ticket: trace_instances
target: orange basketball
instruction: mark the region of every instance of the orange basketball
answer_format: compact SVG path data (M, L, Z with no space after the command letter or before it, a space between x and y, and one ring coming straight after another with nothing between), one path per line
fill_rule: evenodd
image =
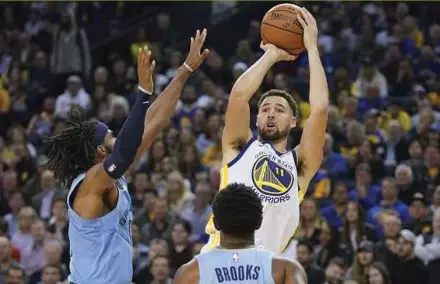
M270 9L265 15L261 24L261 36L264 44L270 43L288 52L289 54L296 55L300 54L305 49L303 39L303 29L297 18L300 13L295 5L284 3L285 4L280 4Z

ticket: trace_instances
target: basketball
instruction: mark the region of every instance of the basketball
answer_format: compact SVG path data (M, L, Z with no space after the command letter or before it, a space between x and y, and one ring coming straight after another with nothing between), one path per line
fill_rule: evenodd
M295 5L285 3L273 7L264 15L261 25L261 36L264 44L270 43L288 52L289 54L296 55L300 54L305 49L303 39L303 29L300 23L297 19L297 15L300 14Z

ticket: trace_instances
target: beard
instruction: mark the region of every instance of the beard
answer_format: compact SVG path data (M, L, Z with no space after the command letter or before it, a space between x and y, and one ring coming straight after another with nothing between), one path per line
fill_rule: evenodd
M287 139L288 133L289 135L290 130L288 129L281 131L278 129L277 129L273 131L266 131L263 129L259 128L258 131L259 136L263 142L264 141L273 142L285 139Z

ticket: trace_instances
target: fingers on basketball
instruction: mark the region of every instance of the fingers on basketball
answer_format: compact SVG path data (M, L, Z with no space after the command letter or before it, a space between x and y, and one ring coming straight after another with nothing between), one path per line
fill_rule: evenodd
M304 9L306 16L307 14L307 22L309 23L316 24L316 21L312 14L305 8L302 8L303 11Z
M305 16L306 12L302 9L299 9L301 16L298 16L297 18L299 22L303 28L303 29L307 27L308 23L306 19L308 18Z

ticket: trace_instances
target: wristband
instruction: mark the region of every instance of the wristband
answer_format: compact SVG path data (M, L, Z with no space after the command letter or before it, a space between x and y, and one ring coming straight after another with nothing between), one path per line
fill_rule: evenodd
M140 91L148 95L152 95L152 92L150 92L146 90L139 85L138 88Z
M184 61L183 65L186 69L192 73L193 72L195 71L185 62Z

